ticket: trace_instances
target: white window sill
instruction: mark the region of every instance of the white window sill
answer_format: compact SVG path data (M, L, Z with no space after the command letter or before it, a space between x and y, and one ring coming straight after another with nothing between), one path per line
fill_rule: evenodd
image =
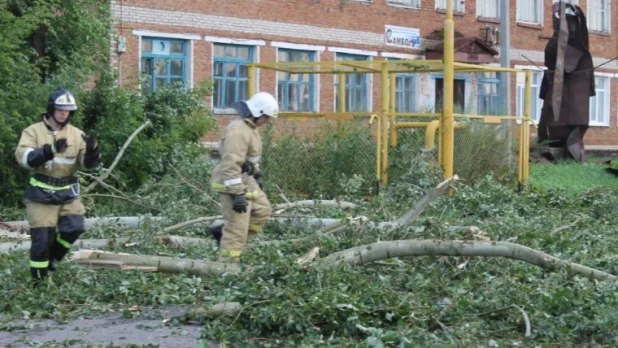
M589 127L608 127L610 126L609 123L590 122L589 125Z
M399 8L410 9L420 10L420 6L414 5L410 5L394 3L388 3L387 1L387 6Z
M215 108L214 107L213 112L215 115L236 115L238 114L236 110L233 108Z

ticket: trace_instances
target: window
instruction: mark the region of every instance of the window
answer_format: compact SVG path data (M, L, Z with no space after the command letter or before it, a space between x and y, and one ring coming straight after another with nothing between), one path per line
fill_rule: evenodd
M578 5L578 0L566 0L565 2L570 4L577 5ZM559 0L553 0L553 3L559 2Z
M417 89L416 84L416 74L397 74L395 80L395 112L414 112L416 105L416 93Z
M500 114L500 81L495 72L484 72L478 81L478 114L485 115L496 115Z
M141 72L144 79L142 85L143 90L155 91L160 86L174 84L179 84L186 88L187 70L186 66L187 56L187 40L150 38L142 37L141 42Z
M543 70L536 70L532 72L531 91L531 111L530 118L536 123L540 122L540 118L543 101L539 97L539 90L541 85L543 74ZM525 73L517 73L517 93L516 97L517 101L517 116L523 116L524 110ZM516 68L531 68L529 67L524 67L516 66Z
M607 76L595 75L595 89L596 95L590 98L590 109L589 107L590 123L591 126L609 126L610 92L610 77Z
M610 0L588 0L588 11L587 15L588 23L588 29L592 31L610 33Z
M345 88L346 92L345 99L345 112L360 112L369 111L369 74L345 74ZM351 54L337 53L336 59L339 61L360 61L367 60L366 56L355 55ZM335 85L335 99L336 110L339 111L339 77L337 74Z
M499 0L477 0L477 17L490 18L499 18L500 11L500 7Z
M420 8L420 1L422 0L387 0L387 4L399 5L412 8Z
M461 13L465 12L465 0L451 0L454 4L453 8L455 12L461 12ZM439 9L446 10L447 0L436 0L436 9Z
M315 111L315 74L296 74L285 72L277 72L278 84L278 98L281 111L295 111L300 112ZM311 51L306 51L286 49L278 49L278 62L308 62L315 61L316 57L316 53Z
M248 72L247 65L253 62L254 48L251 46L228 44L214 44L213 65L213 78L214 82L213 101L214 108L230 108L235 101L248 99Z
M541 25L543 22L543 0L517 0L517 21L520 22L532 23Z

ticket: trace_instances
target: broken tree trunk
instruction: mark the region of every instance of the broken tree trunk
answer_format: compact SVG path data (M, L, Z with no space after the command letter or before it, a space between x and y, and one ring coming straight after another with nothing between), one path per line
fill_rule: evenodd
M575 263L559 259L540 251L514 243L487 241L450 241L428 240L399 240L401 241L381 242L356 247L333 253L321 260L323 264L333 266L342 264L359 265L375 261L397 257L426 256L472 256L501 257L519 260L553 271L565 269L572 273L593 279L602 280L618 280L618 277L608 273Z
M240 273L240 268L238 265L225 263L190 259L182 259L163 256L138 255L121 253L113 253L94 250L80 250L73 253L72 259L75 263L94 268L109 268L110 266L121 269L134 269L176 274L183 273L202 275L217 275L225 273Z

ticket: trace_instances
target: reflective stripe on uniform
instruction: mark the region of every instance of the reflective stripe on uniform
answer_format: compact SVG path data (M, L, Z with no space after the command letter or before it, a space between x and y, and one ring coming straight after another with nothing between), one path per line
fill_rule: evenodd
M74 158L56 157L54 157L53 160L54 163L58 164L73 165L76 163L76 159Z
M31 268L47 268L49 264L49 261L36 261L30 260L29 263Z
M220 255L224 257L240 257L242 253L242 251L238 250L233 250L221 249L220 251Z
M253 224L249 224L248 229L248 230L252 232L261 233L262 229L260 226Z
M257 191L250 191L252 192L247 192L245 195L246 198L250 200L254 200L257 199L259 192Z
M242 178L236 178L232 179L229 179L224 181L224 185L228 186L237 185L242 183Z
M217 183L212 183L211 186L214 189L218 191L224 191L228 188L225 185Z
M62 190L70 189L72 185L68 185L60 187L55 186L47 184L35 179L34 177L31 177L30 181L30 185L44 189L59 191Z
M67 249L72 249L72 247L73 247L71 243L63 239L62 238L60 234L57 234L56 237L56 241Z
M30 153L34 151L34 149L32 148L27 148L24 152L22 157L21 166L27 169L33 169L29 166L28 161L28 157Z

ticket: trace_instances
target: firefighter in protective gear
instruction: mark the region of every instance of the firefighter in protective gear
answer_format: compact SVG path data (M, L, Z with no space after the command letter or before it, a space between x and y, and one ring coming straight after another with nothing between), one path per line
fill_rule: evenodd
M57 262L61 260L72 247L72 245L85 230L84 207L80 200L80 186L75 173L80 168L91 169L97 166L100 160L100 152L98 144L94 136L86 136L80 129L68 124L77 107L74 96L68 90L56 89L49 97L47 111L43 116L43 120L28 127L22 133L15 154L18 163L32 172L25 194L25 202L31 237L30 268L33 279L38 280L45 278L50 270L54 270Z
M238 262L246 243L256 237L261 231L271 214L271 205L257 180L261 183L261 174L259 163L262 152L262 141L257 128L267 123L271 118L276 118L278 113L278 102L270 93L260 92L252 96L249 100L236 102L232 105L240 116L232 121L226 128L222 135L219 146L220 161L213 171L211 180L212 186L218 193L225 224L211 227L210 231L219 243L219 261L233 263Z

